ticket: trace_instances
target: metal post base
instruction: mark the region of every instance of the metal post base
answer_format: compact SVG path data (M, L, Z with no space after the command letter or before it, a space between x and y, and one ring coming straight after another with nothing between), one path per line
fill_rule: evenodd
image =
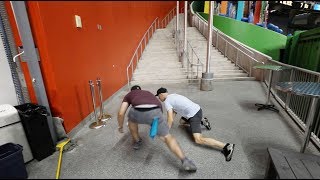
M212 91L213 89L213 73L202 73L202 77L200 86L200 90L207 91Z
M111 120L112 116L109 114L103 114L101 118L100 116L100 120L104 122L110 120Z
M182 53L182 68L186 67L187 65L186 66L187 59L185 51Z
M266 109L271 110L277 112L278 112L280 111L273 106L275 105L261 104L257 103L254 105L258 107L257 111L258 110L259 111L263 109Z
M95 122L91 123L89 127L92 129L98 129L105 126L106 125L105 122L101 121L97 121L99 122Z
M179 62L183 63L183 53L182 52L178 52L179 56Z

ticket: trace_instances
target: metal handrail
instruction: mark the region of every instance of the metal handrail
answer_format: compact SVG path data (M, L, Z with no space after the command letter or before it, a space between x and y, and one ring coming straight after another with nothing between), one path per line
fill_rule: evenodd
M232 45L230 46L234 47L237 51L236 57L237 56L235 61L232 61L236 64L235 65L239 67L244 71L249 74L250 78L252 74L252 65L253 67L252 61L255 61L256 63L260 63L260 61L257 61L255 58L243 51L239 48L234 45L228 41L223 37L220 35L218 30L216 30L216 34L217 40L215 41L218 42L218 36L222 39L223 39L226 44L225 45L225 52L223 53L225 57L229 58L227 55L227 45ZM250 62L249 71L240 65L239 65L238 61L239 53L237 52L240 52L245 55L251 60ZM216 43L216 48L222 52L218 47L218 44ZM246 48L245 47L239 44L237 44L244 48ZM246 49L252 54L253 54L250 50ZM263 61L262 63L264 64Z
M144 40L144 49L146 48L147 44L152 36L155 31L157 28L157 23L156 23L158 20L158 26L159 24L158 16L152 23L144 34L142 39L140 40L139 44L134 53L127 67L127 75L128 87L130 90L130 86L129 69L131 65L131 75L132 75L134 70L132 69L134 68L133 63L134 58L136 57L136 64L138 64L139 58L137 53L139 48L140 48L140 59L142 56L143 51L142 48L142 43ZM149 32L150 31L151 28L151 37ZM146 35L148 35L148 37L146 40ZM153 31L153 27L154 25L154 29ZM148 38L148 42L147 41Z
M198 77L198 67L201 66L202 68L202 72L203 70L203 68L204 64L199 57L192 47L189 41L187 39L187 46L188 46L186 49L187 50L185 54L186 54L188 64L187 65L187 70L188 74L187 77L189 80L189 74L190 74L189 70L189 66L191 66L191 74L192 76L193 72L192 66L196 66L197 68L197 79ZM198 63L193 63L193 55L194 53L198 61ZM188 47L190 47L191 49L192 56L190 61L189 54L189 49Z
M165 18L162 19L161 24L161 28L165 28L166 25L167 27L167 25L173 18L176 11L175 12L176 8L175 6L165 17ZM173 14L173 16L169 16L172 14ZM165 23L165 27L164 24L163 23Z
M224 32L219 31L219 39L216 35L216 48L218 49L219 44L217 41L221 39L220 45L225 43L225 47L224 51L220 51L227 57L227 50L226 52L227 45L231 44L233 47L238 49L248 57L256 62L262 63L275 64L287 67L292 70L288 73L290 71L282 71L278 72L276 76L274 75L272 82L276 84L276 81L293 81L316 82L320 82L320 73L303 68L298 67L273 60L272 57L258 51L239 42L223 33ZM307 117L309 113L308 109L311 103L310 99L296 95L284 93L273 88L271 83L271 92L279 103L291 117L298 125L301 129L305 131L307 122L308 121ZM320 118L316 117L319 118L314 122L315 126L312 133L311 139L317 146L320 150ZM193 23L203 35L200 28L200 22L206 23L196 12L197 16L193 14ZM228 41L234 42L237 46L238 45L246 49L246 50L263 58L260 60L249 55L238 48ZM269 87L268 78L264 78L264 82ZM270 72L264 70L264 74L270 75ZM229 38L228 40L222 37L222 35ZM250 71L251 72L252 64L250 64ZM196 24L196 17L198 21ZM236 64L241 68L243 67ZM250 77L252 74L250 73Z

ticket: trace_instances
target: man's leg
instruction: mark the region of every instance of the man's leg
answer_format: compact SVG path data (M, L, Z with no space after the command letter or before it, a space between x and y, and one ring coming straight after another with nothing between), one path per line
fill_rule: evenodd
M128 121L128 126L132 137L134 142L133 145L133 149L137 150L140 149L141 145L142 145L142 141L139 135L138 130L138 124L130 121Z
M197 169L197 168L193 162L193 161L189 159L186 157L185 156L177 141L176 140L172 135L169 134L165 136L160 136L160 139L164 141L170 150L181 160L184 170L189 171L196 171Z
M212 138L207 138L202 136L201 131L201 125L200 127L202 117L202 113L201 108L198 113L193 117L189 119L190 123L191 131L195 141L197 144L206 145L211 147L220 149L223 154L225 157L226 161L230 161L232 157L234 149L235 144L226 143L226 144Z
M210 147L216 148L220 150L222 150L222 149L225 145L225 143L219 141L212 138L210 138L202 137L204 136L200 133L193 133L193 136L196 143L198 144L212 146Z
M193 137L194 137L196 143L199 144L203 145L207 145L214 148L219 148L225 157L226 159L226 161L230 161L232 158L233 153L235 144L225 143L223 143L219 141L212 138L209 138L203 137L201 133L193 133Z
M138 124L130 121L128 121L128 126L133 139L135 142L139 140L140 136L139 138L138 128Z
M169 134L165 136L160 136L160 139L164 141L170 150L181 160L182 160L186 157L185 156L179 145L174 137L170 134Z

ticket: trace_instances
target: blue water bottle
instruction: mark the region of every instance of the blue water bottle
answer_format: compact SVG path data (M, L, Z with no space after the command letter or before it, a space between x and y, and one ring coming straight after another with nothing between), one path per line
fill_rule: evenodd
M155 135L156 137L158 127L158 123L159 117L154 117L151 125L149 137L150 135L151 139L154 139Z

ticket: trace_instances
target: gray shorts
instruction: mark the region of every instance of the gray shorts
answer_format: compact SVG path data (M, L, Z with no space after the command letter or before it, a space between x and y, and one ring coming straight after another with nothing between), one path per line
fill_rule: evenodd
M163 118L163 114L162 113L161 108L153 108L149 109L143 108L136 108L131 107L128 114L128 121L130 121L139 124L147 124L151 126L152 122L154 117L159 117L157 135L161 136L165 136L169 134L169 128L167 124L167 121Z

